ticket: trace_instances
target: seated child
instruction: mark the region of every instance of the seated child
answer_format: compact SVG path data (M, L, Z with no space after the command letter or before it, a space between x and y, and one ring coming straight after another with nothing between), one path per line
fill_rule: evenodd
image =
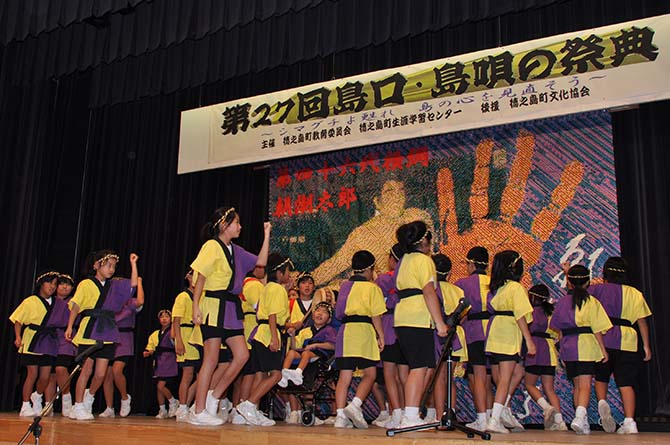
M331 355L335 348L335 344L337 333L335 329L329 324L332 314L332 307L329 303L323 302L316 305L312 312L313 326L306 327L300 330L297 336L293 331L288 334L291 336L290 343L291 349L288 351L284 360L282 372L282 378L278 384L281 387L286 387L290 381L297 385L303 384L303 372L309 363L320 356ZM296 369L289 369L294 360L300 360Z

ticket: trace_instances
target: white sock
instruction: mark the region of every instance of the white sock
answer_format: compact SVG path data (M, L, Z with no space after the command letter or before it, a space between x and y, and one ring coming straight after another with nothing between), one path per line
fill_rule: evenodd
M398 408L396 409L394 409L392 413L392 417L395 419L399 419L401 418L403 414L402 409Z
M160 406L159 411L159 412L164 413L162 412L166 412L166 410L165 406Z
M504 406L508 406L510 399L511 401L511 396L509 395L507 395L507 397L505 401Z
M344 412L343 414L343 409L337 409L336 412L337 413L337 417L345 417Z
M72 401L71 393L67 393L62 395L62 402L67 402L71 403Z
M24 401L23 403L22 401L22 408L27 407L32 407L31 404L32 403L28 401Z
M427 408L426 417L427 418L435 418L437 417L437 413L435 408Z
M583 418L586 417L587 413L586 408L582 406L578 406L576 409L575 413L575 417L579 418Z
M419 417L419 407L413 407L407 406L405 409L405 416L408 418L414 418Z
M633 418L627 417L625 419L624 417L624 422L622 423L626 424L629 424L635 422Z
M494 418L495 420L499 420L504 407L503 405L498 403L494 403L491 412L491 418Z
M492 411L492 409L487 409L486 412L487 419L491 417Z
M297 372L297 373L302 375L303 371L301 368L297 368L296 367L295 372Z
M351 403L358 408L361 408L362 404L363 403L361 399L357 397L354 397Z
M180 403L179 408L183 410L185 409L186 410L188 409L188 405L186 404L181 404Z
M550 405L544 397L541 397L537 402L540 407L545 411L550 408L551 405Z
M477 422L484 423L488 422L487 421L487 415L484 411L484 413L477 413Z
M173 397L172 398L168 400L168 403L172 404L171 405L175 403L176 402L178 401Z
M564 421L562 414L560 412L555 415L555 422L558 423L563 423Z

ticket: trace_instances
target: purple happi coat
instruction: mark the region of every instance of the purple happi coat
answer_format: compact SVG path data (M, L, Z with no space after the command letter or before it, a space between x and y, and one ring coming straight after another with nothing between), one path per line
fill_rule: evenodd
M459 280L454 284L464 291L464 297L466 301L471 307L470 311L462 323L466 338L466 342L469 344L480 341L486 341L486 333L484 329L482 319L471 319L478 314L482 314L486 317L487 305L481 298L481 287L480 274L474 273L469 276Z
M171 331L171 326L168 326L166 330L158 332L158 345L154 353L154 372L153 376L156 378L165 378L176 377L178 374L178 367L176 359L176 355L173 342L170 335Z
M115 314L115 318L119 332L119 340L116 344L115 351L115 358L130 356L134 356L134 331L136 320L136 314L141 308L137 308L137 298L131 298L126 302L121 310Z
M47 311L44 321L33 338L30 348L30 352L52 356L57 356L59 343L58 338L58 328L62 328L67 326L70 312L65 302L53 295L51 304Z
M525 366L552 366L549 342L554 342L553 338L544 338L541 336L546 334L549 326L549 319L541 306L535 306L532 313L533 319L532 323L529 325L529 329L536 348L536 354L533 356L525 356Z
M135 291L129 279L111 279L106 282L100 296L104 301L99 301L94 310L90 310L82 311L82 318L87 317L86 313L93 313L92 319L88 324L84 333L84 338L100 341L111 342L115 343L119 341L119 331L116 323L115 316L132 297ZM100 283L94 279L93 280L100 288ZM108 293L102 298L105 291ZM103 313L98 313L93 311L100 311Z
M394 327L394 311L399 299L397 293L395 278L395 271L389 271L389 272L379 275L375 282L381 289L385 300L387 311L386 313L382 315L382 323L384 334L384 344L387 346L394 344L397 340L397 338Z

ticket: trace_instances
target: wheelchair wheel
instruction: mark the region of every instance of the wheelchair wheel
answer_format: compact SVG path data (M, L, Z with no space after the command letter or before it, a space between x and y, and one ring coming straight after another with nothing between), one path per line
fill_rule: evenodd
M309 408L303 411L301 419L303 426L313 426L315 421L315 416L313 407L309 407Z

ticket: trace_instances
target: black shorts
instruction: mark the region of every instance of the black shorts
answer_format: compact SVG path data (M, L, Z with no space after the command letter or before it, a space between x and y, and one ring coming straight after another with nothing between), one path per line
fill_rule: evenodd
M400 365L407 365L407 361L403 354L401 350L398 341L390 345L385 345L383 349L380 354L381 360L384 362L394 363Z
M251 359L255 361L254 366L256 368L256 372L262 372L279 371L282 369L283 355L283 351L280 350L275 352L272 351L261 343L253 339L252 344L252 348Z
M519 363L521 360L519 354L515 354L511 355L505 354L491 353L489 357L492 365L497 365L502 362L512 362Z
M244 330L242 329L233 330L210 326L202 324L201 326L201 330L203 341L205 341L211 338L220 338L222 342L229 338L234 337L239 335L242 336L244 335Z
M116 357L111 360L112 364L114 362L121 362L127 365L132 357L132 356L127 355L129 356L122 356Z
M230 349L228 348L223 349L223 348L219 350L219 355L218 362L219 364L224 363L228 363L232 361L232 353Z
M608 361L604 363L600 362L596 364L596 368L595 377L597 382L609 382L610 377L613 373L617 387L626 387L635 385L640 366L643 360L641 354L637 352L624 351L613 349L607 349L608 357Z
M21 353L20 356L20 366L38 366L40 367L53 366L55 361L56 357L44 354L25 354Z
M410 369L425 368L436 368L435 348L434 330L430 328L400 327L396 327L397 341Z
M178 367L181 369L189 367L193 367L196 372L200 369L202 363L201 360L186 360L182 362L178 362Z
M571 380L579 376L584 375L595 375L596 369L596 362L576 361L564 361L567 377Z
M59 354L56 358L54 364L55 367L64 367L68 369L70 369L74 363L74 356Z
M468 365L487 366L488 362L488 358L485 352L485 341L478 341L467 344L468 354Z
M538 376L544 376L546 375L555 376L555 366L549 366L533 365L525 367L526 373L531 374Z
M107 344L104 344L103 347L97 350L91 354L88 358L95 359L106 359L110 361L113 360L115 353L115 344L111 343ZM83 344L78 346L77 354L80 354L93 345Z
M381 386L385 386L385 380L384 375L383 368L379 367L376 367L376 374L375 383L376 383Z
M376 367L377 363L376 361L364 358L358 357L340 357L335 359L335 365L338 370L353 370L357 369L362 370L372 367Z

